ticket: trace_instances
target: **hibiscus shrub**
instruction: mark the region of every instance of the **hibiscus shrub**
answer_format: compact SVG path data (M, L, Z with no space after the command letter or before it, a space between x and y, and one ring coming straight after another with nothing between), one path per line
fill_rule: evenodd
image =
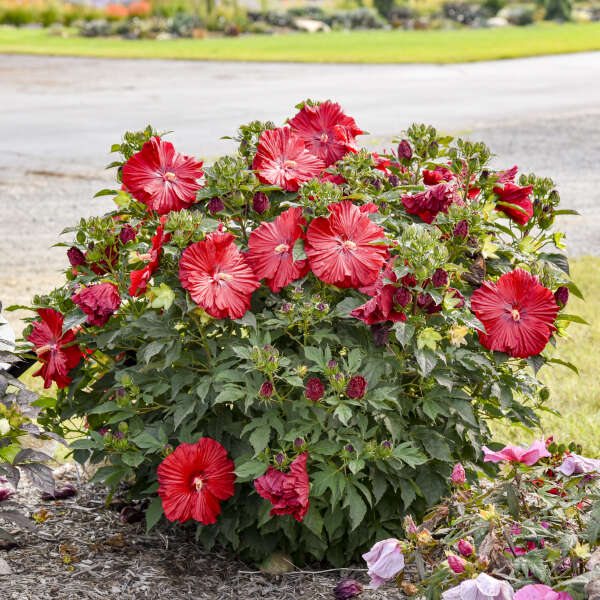
M207 167L179 152L151 128L127 135L113 149L120 189L100 191L115 197L116 209L105 216L81 221L75 228L64 286L34 301L39 317L25 335L35 348L47 386L54 380L60 388L56 402L46 398L45 423L63 434L74 428L85 436L73 444L77 461L106 462L94 476L111 488L126 480L132 495L153 497L147 516L150 527L164 514L172 521L196 520L198 538L209 548L217 541L256 561L279 548L300 561L316 557L340 565L376 541L401 530L403 513L420 514L444 495L453 464L460 459L472 475L479 466L488 434L487 420L501 417L530 426L549 395L534 374L545 363L559 362L543 350L574 318L562 312L570 291L580 293L570 279L560 233L550 233L560 200L551 180L523 174L517 182L517 168L496 172L489 167L490 153L486 145L440 136L433 127L413 124L395 150L380 155L358 148L359 127L336 103L307 101L284 127L255 121L239 129L239 150Z

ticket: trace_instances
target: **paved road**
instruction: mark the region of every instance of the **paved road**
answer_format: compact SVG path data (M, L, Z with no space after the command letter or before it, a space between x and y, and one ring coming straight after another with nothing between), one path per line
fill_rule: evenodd
M585 218L565 218L561 226L568 232L568 248L571 255L600 253L600 52L449 66L421 65L325 65L86 59L0 55L0 204L3 214L0 223L0 295L5 302L24 301L35 291L44 290L57 280L57 270L64 265L64 249L49 249L59 231L82 214L100 214L108 205L107 200L90 200L94 192L108 182L109 175L101 170L110 158L106 150L125 131L151 123L158 129L173 130L172 139L180 151L209 159L229 149L231 144L218 138L233 133L237 125L253 118L281 122L293 113L293 105L306 97L337 99L370 135L366 144L381 147L413 121L428 122L443 131L486 141L497 155L496 164L505 168L517 164L524 170L551 176L557 181L565 206L578 209Z

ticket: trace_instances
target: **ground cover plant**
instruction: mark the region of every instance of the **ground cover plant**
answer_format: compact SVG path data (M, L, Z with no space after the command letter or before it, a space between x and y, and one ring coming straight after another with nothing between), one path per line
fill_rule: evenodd
M9 53L124 58L170 58L174 59L266 61L332 63L448 63L480 61L596 50L600 49L600 23L583 24L539 24L528 28L508 27L492 30L420 31L369 31L335 32L325 35L297 34L290 36L247 36L232 38L194 40L190 39L164 40L158 44L151 40L130 40L71 37L64 38L43 30L21 29L0 27L0 52Z
M170 521L196 521L199 540L209 548L217 541L256 561L280 548L300 561L316 558L342 565L379 539L397 535L405 513L421 514L444 495L454 463L461 459L470 474L483 467L481 447L489 441L488 419L502 418L532 426L550 393L534 375L545 364L571 365L547 354L546 346L579 318L564 312L570 293L580 294L569 278L560 234L549 231L561 211L552 179L517 174L517 167L496 172L489 169L490 150L483 144L443 137L426 125L413 125L393 150L373 155L359 148L360 126L335 103L306 101L284 127L254 121L238 131L239 151L208 166L181 154L152 128L126 135L113 149L119 186L100 193L114 196L117 209L105 216L83 220L74 228L65 285L33 303L38 314L25 334L42 365L37 374L60 389L57 398L43 397L44 424L62 434L77 432L86 436L73 444L77 461L107 462L94 477L112 489L125 480L132 496L152 498L146 517L150 527L164 514ZM72 418L85 418L85 425L69 428Z

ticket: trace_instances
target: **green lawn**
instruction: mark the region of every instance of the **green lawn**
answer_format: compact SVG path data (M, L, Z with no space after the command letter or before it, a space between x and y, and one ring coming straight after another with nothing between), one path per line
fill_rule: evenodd
M48 30L24 29L0 27L0 53L139 58L306 62L345 63L449 63L512 58L538 55L600 50L600 23L584 24L540 24L528 27L442 31L371 31L337 32L325 34L252 35L235 38L184 39L159 41L147 40L135 41L112 39L53 36Z

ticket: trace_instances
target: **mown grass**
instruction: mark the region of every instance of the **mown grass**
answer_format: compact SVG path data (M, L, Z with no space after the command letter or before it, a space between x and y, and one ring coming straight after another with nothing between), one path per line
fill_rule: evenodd
M369 31L335 32L327 34L249 35L236 38L221 38L166 40L132 40L54 36L47 30L0 27L0 53L83 56L87 57L259 61L335 63L451 63L513 58L550 54L600 50L600 23L576 24L554 24L545 23L527 27L510 27L495 29L468 29L445 31Z

